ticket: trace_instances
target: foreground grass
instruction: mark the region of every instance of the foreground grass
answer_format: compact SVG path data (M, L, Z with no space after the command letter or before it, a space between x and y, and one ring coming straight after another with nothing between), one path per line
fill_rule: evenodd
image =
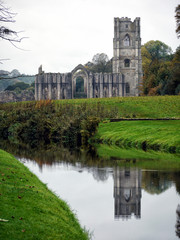
M88 239L88 235L81 227L73 213L70 210L66 203L53 194L43 183L22 164L11 155L1 150L0 151L0 201L1 205L0 210L0 239L9 240L27 239L38 240L44 239L61 240L73 240ZM1 219L8 220L7 223Z
M93 141L100 142L107 144L116 145L123 147L131 147L140 148L145 150L150 149L168 152L175 153L180 153L180 134L179 136L180 128L180 120L172 121L174 120L170 120L164 121L126 121L105 123L101 123L98 128L97 132L93 138Z
M139 167L144 169L159 170L170 170L179 171L180 169L180 155L173 154L155 151L150 150L146 152L142 150L133 148L129 149L125 149L112 145L100 144L96 144L95 146L97 150L98 155L104 159L111 160L115 160L117 161L119 166L124 166Z

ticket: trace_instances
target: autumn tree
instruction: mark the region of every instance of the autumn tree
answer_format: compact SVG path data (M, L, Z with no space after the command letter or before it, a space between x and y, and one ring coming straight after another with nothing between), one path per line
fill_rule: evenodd
M155 41L151 40L142 46L141 51L142 57L143 77L142 90L142 94L149 95L156 95L160 94L160 89L163 81L169 79L170 75L171 75L170 64L170 59L171 61L173 56L172 54L172 50L169 46L164 43L160 41Z
M169 88L171 89L171 93L169 94L176 94L176 95L180 94L180 46L179 46L176 51L174 55L174 57L172 61L172 80L171 80Z
M149 41L145 44L142 47L142 51L144 51L144 55L151 60L150 63L152 63L154 61L168 60L170 57L172 53L172 49L169 46L162 42L157 40L156 41L152 40L150 41Z

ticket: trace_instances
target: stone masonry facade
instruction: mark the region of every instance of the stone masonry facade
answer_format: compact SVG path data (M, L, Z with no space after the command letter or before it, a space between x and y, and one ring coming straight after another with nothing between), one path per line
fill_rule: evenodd
M36 75L35 86L35 100L48 99L69 99L78 98L79 91L77 87L78 79L82 79L81 84L83 84L80 93L81 96L88 98L98 98L118 96L139 96L139 84L142 77L141 43L140 32L140 18L136 18L132 23L131 19L126 17L127 18L114 18L114 23L113 55L113 66L112 73L94 73L90 72L81 64L76 67L69 73L46 73L42 70L42 66L40 66L38 74Z

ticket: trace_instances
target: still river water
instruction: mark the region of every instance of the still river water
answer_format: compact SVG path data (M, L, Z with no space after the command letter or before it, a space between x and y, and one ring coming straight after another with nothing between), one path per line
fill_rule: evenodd
M179 239L176 233L177 229L176 225L177 221L177 209L180 202L180 172L176 171L151 170L134 167L119 167L116 161L110 161L97 160L96 156L82 152L77 153L66 149L62 149L58 152L45 151L45 153L32 154L15 154L31 171L37 175L42 182L47 183L48 187L62 199L68 203L77 216L81 225L92 233L92 239L99 240L117 240L121 239L126 240L168 240Z

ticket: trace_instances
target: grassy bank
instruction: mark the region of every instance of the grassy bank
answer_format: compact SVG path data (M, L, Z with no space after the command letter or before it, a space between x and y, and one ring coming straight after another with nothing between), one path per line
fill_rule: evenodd
M22 164L11 155L1 150L0 151L0 200L1 204L0 213L0 239L8 240L29 239L35 240L34 239L42 240L46 239L59 240L71 240L88 239L87 233L82 229L76 218L65 202L61 200L50 191L47 188L43 183Z
M180 120L174 121L170 120L168 121L130 121L132 122L127 121L107 123L101 123L98 128L97 134L93 137L93 141L98 142L129 148L130 147L140 148L144 150L152 149L155 150L168 152L173 153L180 153L180 134L179 136L180 128Z
M114 145L98 144L95 145L98 155L104 159L110 160L114 161L115 159L119 166L124 166L139 167L144 169L161 170L170 170L179 171L180 169L180 155L173 154L161 152L150 150L146 152L140 149L132 148L127 150L127 149L120 148Z
M104 98L82 99L76 99L55 101L57 105L60 104L64 104L79 105L86 104L91 107L95 109L96 109L97 103L100 107L102 105L106 109L118 117L131 118L180 118L180 96L148 96L144 97L122 97Z
M32 146L36 146L40 141L44 141L45 144L54 143L65 143L76 146L87 141L92 135L96 127L97 123L106 119L129 118L180 118L180 96L160 96L156 97L120 97L96 99L77 99L53 101L49 100L43 101L25 102L2 104L0 104L0 138L7 139L18 142L27 142Z

